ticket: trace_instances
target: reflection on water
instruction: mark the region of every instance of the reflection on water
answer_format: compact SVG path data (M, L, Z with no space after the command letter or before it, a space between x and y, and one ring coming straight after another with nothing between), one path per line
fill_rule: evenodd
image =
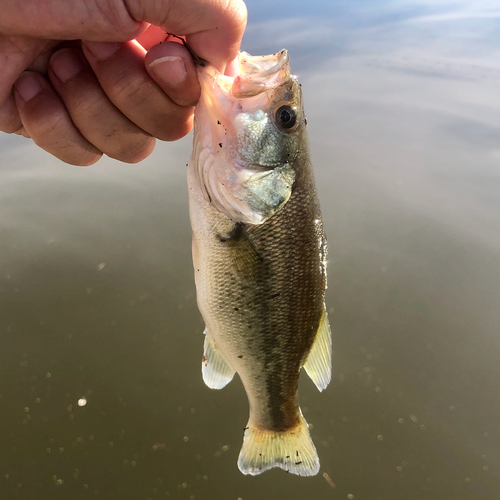
M190 137L175 144L159 144L153 156L136 167L105 160L88 170L64 166L19 137L0 136L0 497L5 498L269 498L498 499L499 378L498 361L499 184L497 6L489 3L375 2L327 2L249 2L250 23L243 47L251 53L271 53L285 46L290 49L293 68L303 83L319 191L330 247L328 304L334 333L334 381L321 395L305 377L301 386L301 402L322 462L320 474L313 479L296 478L276 470L255 478L243 477L235 467L248 410L244 391L237 379L222 391L209 391L201 381L202 321L197 311L191 265L185 167L190 150Z

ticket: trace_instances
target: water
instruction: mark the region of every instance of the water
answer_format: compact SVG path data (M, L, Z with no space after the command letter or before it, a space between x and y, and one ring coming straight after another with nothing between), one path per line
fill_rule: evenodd
M301 403L323 465L317 477L305 479L274 470L255 478L242 476L235 466L249 407L238 379L221 391L211 391L201 382L202 322L197 311L191 261L185 166L190 153L191 137L173 144L158 144L154 154L139 165L129 166L105 159L87 169L63 165L21 138L0 134L0 498L345 499L490 499L499 497L499 314L499 148L498 8L488 2L334 2L249 2L250 24L242 47L252 53L270 53L285 47L291 51L292 67L303 82L316 175L330 247L328 305L334 333L334 379L322 395L305 376L301 382Z

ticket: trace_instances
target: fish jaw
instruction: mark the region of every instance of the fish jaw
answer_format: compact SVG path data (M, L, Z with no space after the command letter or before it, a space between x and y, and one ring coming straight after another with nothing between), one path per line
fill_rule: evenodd
M249 224L261 224L284 206L290 197L296 175L293 160L297 153L300 136L305 132L305 122L301 106L301 94L299 85L289 68L288 52L284 50L272 55L254 57L242 51L238 58L237 75L231 77L220 74L213 66L201 67L197 70L203 93L195 111L195 141L192 159L196 173L197 181L205 198L221 212L234 221ZM289 102L294 106L301 118L297 127L290 131L280 129L274 116L278 105Z

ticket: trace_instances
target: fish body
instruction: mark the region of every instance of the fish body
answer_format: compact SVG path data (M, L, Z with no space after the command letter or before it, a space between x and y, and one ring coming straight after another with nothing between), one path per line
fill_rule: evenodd
M300 85L290 71L287 50L269 56L253 57L243 52L239 55L239 74L233 77L222 76L212 67L199 67L202 96L196 108L193 153L188 168L188 182L193 240L193 259L198 305L206 326L202 371L204 380L209 387L221 389L238 373L248 396L250 414L238 463L242 473L255 475L275 466L300 475L315 475L319 469L319 460L298 402L298 383L300 370L303 366L321 391L327 386L331 377L331 337L325 305L327 247L311 164Z

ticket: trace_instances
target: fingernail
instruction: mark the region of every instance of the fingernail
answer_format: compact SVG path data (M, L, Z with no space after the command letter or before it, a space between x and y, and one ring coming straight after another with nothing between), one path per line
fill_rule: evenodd
M116 52L120 46L120 44L116 42L97 42L83 41L84 44L94 56L97 60L106 60Z
M15 85L16 91L25 102L29 101L33 98L42 90L41 86L36 77L28 73L20 76Z
M71 50L63 50L55 53L50 60L50 66L58 78L60 80L64 83L82 70L82 64L80 58Z
M176 86L186 80L187 72L183 59L178 56L165 56L150 63L149 66L154 73L164 82L171 86Z

